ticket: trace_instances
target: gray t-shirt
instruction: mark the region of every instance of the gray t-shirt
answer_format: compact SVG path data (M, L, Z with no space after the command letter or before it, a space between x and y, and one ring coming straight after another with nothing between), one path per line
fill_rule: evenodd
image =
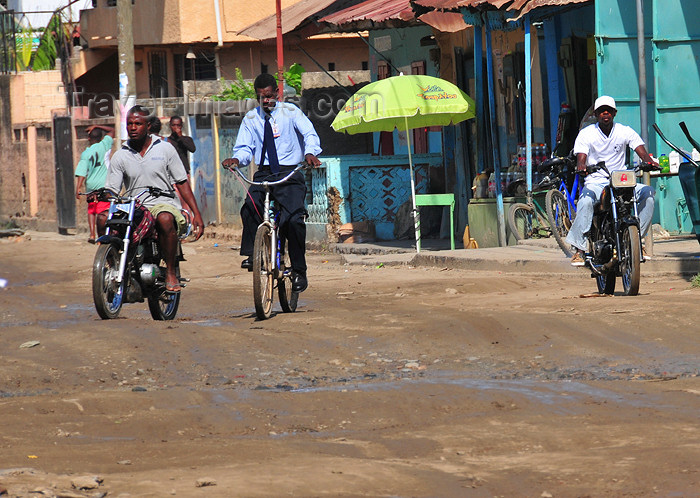
M121 192L122 183L129 194L138 194L141 189L148 187L155 187L165 191L174 192L173 183L178 183L187 179L187 174L175 148L171 145L154 136L151 136L152 142L143 156L138 152L129 147L127 143L112 156L106 180L105 187L115 192ZM167 197L149 198L141 197L143 204L149 208L155 205L164 203L174 205L178 210L182 207L177 195L172 199Z

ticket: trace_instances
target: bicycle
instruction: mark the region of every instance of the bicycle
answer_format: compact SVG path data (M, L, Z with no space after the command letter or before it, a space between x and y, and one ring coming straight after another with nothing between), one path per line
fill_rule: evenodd
M515 203L509 208L508 217L508 224L511 232L517 241L532 238L553 236L564 253L569 257L573 254L565 240L574 218L576 208L575 201L578 190L578 180L576 176L571 192L567 186L565 180L564 172L574 165L573 155L565 157L555 157L545 160L538 168L540 172L545 174L544 178L533 187L533 193L538 194L545 192L544 208L533 195L529 195L527 203ZM525 183L521 180L519 185L512 190L516 190Z
M248 179L237 166L225 169L236 173L248 185L257 185L265 188L265 197L263 209L263 220L257 228L254 244L253 261L253 292L256 314L259 320L263 320L271 317L272 309L274 288L277 288L280 305L283 312L288 313L296 311L299 293L292 290L292 269L288 253L285 249L285 240L279 236L279 229L278 222L280 213L271 197L270 187L281 184L288 180L291 176L304 167L304 164L300 164L281 179L274 181L266 181L259 182Z

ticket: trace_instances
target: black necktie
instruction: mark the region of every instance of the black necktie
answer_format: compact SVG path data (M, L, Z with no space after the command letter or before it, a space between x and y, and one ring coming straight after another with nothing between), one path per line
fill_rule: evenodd
M271 124L270 123L270 116L266 114L265 117L264 131L263 144L263 148L261 160L261 166L264 164L265 154L267 152L269 166L272 173L277 173L280 171L277 153L274 141L274 137Z

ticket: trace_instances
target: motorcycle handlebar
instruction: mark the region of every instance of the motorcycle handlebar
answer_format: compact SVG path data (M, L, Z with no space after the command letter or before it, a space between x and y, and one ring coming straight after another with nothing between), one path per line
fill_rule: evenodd
M604 160L594 165L587 165L586 170L584 171L577 171L577 174L584 176L590 174L602 171L609 177L611 173L606 166ZM634 167L634 172L643 171L647 172L654 171L660 171L661 168L655 163L647 162L643 162Z
M170 191L165 191L156 187L146 187L134 196L129 194L136 189L132 189L123 196L118 195L106 188L102 188L86 193L79 193L79 195L84 195L88 196L93 195L99 200L108 202L115 200L119 202L124 201L128 201L134 198L138 198L146 194L153 197L162 197L175 198L176 196L174 192Z

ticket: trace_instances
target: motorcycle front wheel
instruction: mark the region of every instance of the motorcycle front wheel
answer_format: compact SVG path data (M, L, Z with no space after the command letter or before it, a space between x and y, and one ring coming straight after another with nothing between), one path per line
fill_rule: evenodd
M255 308L258 319L263 320L269 318L272 310L274 283L274 276L272 270L272 265L271 256L272 252L271 241L271 227L262 223L257 230L254 244L253 265L253 289Z
M178 310L180 301L181 293L170 293L166 292L164 286L159 286L148 294L148 300L149 310L153 319L159 321L166 321L174 319ZM179 268L177 274L178 278L180 277Z
M115 319L119 314L123 301L125 286L124 279L120 285L117 281L120 259L120 254L118 249L114 246L110 244L103 244L98 247L94 260L92 274L92 290L95 307L98 314L102 319Z
M622 242L620 264L624 294L628 296L634 296L638 294L640 282L641 264L641 245L638 226L631 225L626 227L622 235Z

